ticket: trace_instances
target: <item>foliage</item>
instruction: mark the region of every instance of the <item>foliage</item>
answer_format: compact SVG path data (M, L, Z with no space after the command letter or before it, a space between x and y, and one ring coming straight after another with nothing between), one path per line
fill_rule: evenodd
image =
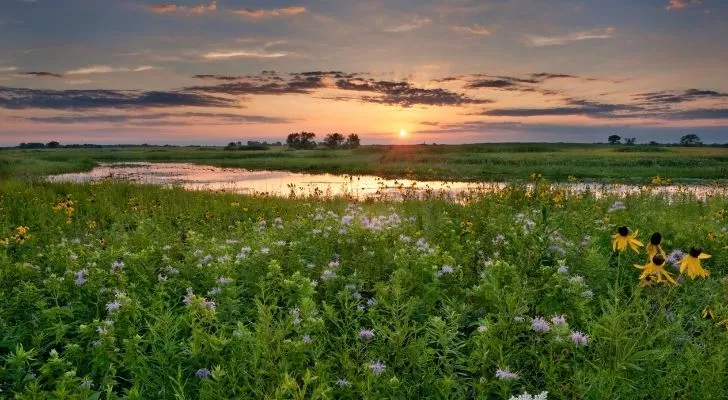
M619 144L622 138L618 135L610 135L608 138L608 143L613 145L615 144Z
M316 143L314 139L316 135L312 132L308 132L302 131L303 132L289 134L286 140L286 142L289 148L294 149L308 150L312 149L316 147Z
M200 192L109 182L91 185L2 180L0 186L0 308L0 394L16 398L123 399L320 398L500 398L547 391L549 398L725 398L728 394L726 375L728 344L726 293L728 215L725 198L699 200L678 194L670 198L640 194L618 197L564 196L540 180L532 191L516 185L495 193L469 195L456 202L434 199L393 203L349 204L343 199L281 199ZM665 249L701 247L713 257L703 262L711 276L668 287L639 287L637 264L645 264L645 254L612 252L611 236L621 224L642 232L638 238L647 242L650 232L661 231Z
M697 135L693 134L687 134L689 135L682 136L680 140L680 144L683 146L698 146L702 145L702 141L701 140Z
M334 133L330 134L327 134L324 139L324 143L327 147L331 149L335 149L340 147L344 144L345 138L344 136L338 133Z

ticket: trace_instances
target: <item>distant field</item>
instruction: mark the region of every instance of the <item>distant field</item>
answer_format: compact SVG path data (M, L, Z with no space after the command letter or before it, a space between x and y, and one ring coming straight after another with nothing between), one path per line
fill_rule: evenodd
M657 175L678 182L684 182L697 179L710 180L728 179L728 148L700 147L616 146L593 144L500 143L463 145L364 146L355 150L291 150L274 146L269 150L247 151L231 151L216 147L142 147L87 149L58 149L26 150L8 149L0 151L0 176L7 177L33 176L91 169L96 163L129 161L176 162L187 162L225 167L358 174L370 174L386 177L408 177L422 179L511 181L527 179L534 172L539 173L549 180L564 181L572 177L583 180L595 180L647 182Z

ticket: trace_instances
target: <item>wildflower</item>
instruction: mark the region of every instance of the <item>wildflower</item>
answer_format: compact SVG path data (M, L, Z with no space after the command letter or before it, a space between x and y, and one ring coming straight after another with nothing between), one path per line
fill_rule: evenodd
M589 336L583 334L579 331L572 331L570 337L573 343L578 345L587 346L589 338Z
M566 317L563 315L554 315L550 320L553 325L558 326L562 326L566 324Z
M196 376L197 377L201 379L206 379L210 377L211 376L211 372L209 369L205 368L201 368L197 370L195 374Z
M161 274L158 274L157 278L159 282L164 282L168 280L168 278L160 273Z
M566 265L561 265L557 270L558 273L563 274L567 274L568 272L568 268L570 268Z
M589 290L584 290L581 295L586 298L591 299L593 299L594 295L593 291Z
M590 235L585 235L582 240L581 245L583 247L587 247L591 244L592 238Z
M264 254L269 254L270 250L268 247L262 247L260 250L261 253Z
M74 283L79 286L83 285L86 281L85 277L88 272L88 270L87 269L83 269L75 273L75 279Z
M707 277L710 272L701 266L701 260L710 258L711 256L702 252L702 249L697 247L692 247L689 252L688 255L683 258L680 263L680 272L683 273L687 270L687 275L692 279L699 277Z
M685 256L683 252L679 249L674 249L668 256L667 254L666 262L672 265L675 269L679 269L680 265L680 263L683 259Z
M93 388L94 386L93 380L87 377L84 377L82 380L80 385L82 388L89 389Z
M214 287L209 291L207 292L208 296L213 296L222 292L222 289L219 287Z
M214 311L216 308L216 302L212 300L203 299L202 306L212 311Z
M377 303L376 299L372 298L370 298L367 302L367 306L372 307L376 305Z
M562 254L560 255L564 256L567 254L567 251L561 247L557 245L550 245L548 248L548 250L552 252Z
M548 396L548 392L543 390L540 394L534 395L529 394L528 392L524 392L523 394L516 396L511 396L509 400L547 400Z
M512 395L510 399L507 400L547 400L549 392L545 391L541 392L542 393L531 395L531 394L527 392L523 392L523 393L517 396L513 396Z
M118 260L111 263L111 269L112 273L114 271L123 269L125 266L125 265L124 261Z
M336 274L334 271L327 269L323 271L321 275L321 280L326 281L336 278Z
M212 262L213 258L210 254L207 255L199 261L200 266L204 266L211 262Z
M373 374L379 375L385 371L387 367L386 366L383 362L379 361L371 363L370 363L369 367Z
M537 316L532 321L531 326L534 331L539 332L547 332L550 330L550 326L548 322L542 318Z
M652 260L655 255L659 253L664 257L665 256L665 252L661 245L662 239L662 235L658 232L654 232L650 239L650 243L646 247L648 254L648 260Z
M499 234L492 239L492 243L497 245L500 244L504 244L506 241L505 235Z
M477 331L480 333L484 333L488 331L488 327L485 325L480 325L477 327Z
M652 258L649 263L643 266L635 265L636 268L644 270L640 276L641 286L650 286L654 283L676 284L676 282L670 273L667 272L664 268L665 259L663 255L659 254L655 254Z
M515 317L514 318L514 322L524 322L525 320L525 318L521 316L517 316Z
M365 341L371 340L375 337L375 333L373 329L369 329L361 328L358 334L359 338Z
M342 378L343 379L338 379L335 384L341 387L350 387L352 383L347 380Z
M107 311L111 313L118 310L121 306L121 303L118 301L112 301L114 302L107 303L106 306Z
M643 243L636 239L638 231L633 232L635 233L630 234L629 229L625 226L623 226L618 229L618 233L612 236L613 240L613 251L622 251L626 250L628 246L637 253L639 252L638 248L643 246Z
M229 284L231 280L228 278L224 276L222 276L217 279L217 283L221 285L225 285Z
M445 264L447 265L443 265L439 271L437 272L437 276L440 277L447 274L452 274L454 270L452 266Z
M617 211L625 210L626 208L623 202L621 201L615 201L610 207L607 212L610 213Z
M703 309L702 313L702 317L705 319L713 319L714 317L713 311L706 307L706 308Z
M312 343L312 339L309 334L304 334L302 338L302 342L305 344L310 344Z
M501 370L500 368L496 370L495 376L500 380L513 380L518 379L518 374L514 372L511 372L508 368L502 369Z

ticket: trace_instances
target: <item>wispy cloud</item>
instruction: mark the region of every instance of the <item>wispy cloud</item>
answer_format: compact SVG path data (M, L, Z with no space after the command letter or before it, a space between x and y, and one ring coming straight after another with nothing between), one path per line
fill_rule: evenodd
M298 15L307 12L307 8L300 6L290 6L286 7L269 9L255 8L248 8L232 10L234 14L240 15L251 18L261 18L276 17Z
M25 76L31 76L45 78L64 78L64 75L56 73L41 71L31 71L29 72L22 72L18 73L18 75Z
M90 66L67 71L64 75L77 75L98 74L120 72L140 72L157 69L159 68L151 66L146 65L133 68L125 67L114 67L106 65L92 65Z
M199 15L217 11L217 1L213 1L206 5L188 6L178 5L170 3L158 4L151 5L146 8L150 11L159 14L176 13L194 14Z
M486 36L491 34L492 32L491 30L481 25L476 24L471 26L457 26L453 27L454 30L461 33Z
M669 0L669 2L665 8L665 9L669 11L672 10L677 10L682 9L687 7L691 4L699 4L702 2L699 0Z
M0 67L0 73L11 72L17 71L19 69L16 67L12 67L13 66L9 67Z
M573 42L596 39L608 39L613 37L615 31L613 27L609 27L605 29L585 31L575 32L559 36L549 36L527 35L525 37L529 44L537 47L559 45L567 44Z
M199 112L171 113L161 113L137 114L98 114L94 115L80 114L62 115L47 117L19 117L18 119L39 123L64 124L107 123L116 123L132 125L148 125L148 121L156 121L155 125L184 125L190 123L199 122L199 119L205 119L205 125L244 124L277 124L295 122L295 120L279 117L225 113L203 113Z
M398 25L392 26L384 29L385 32L398 33L403 32L407 32L415 30L424 26L432 22L431 18L425 17L416 16Z
M203 54L203 58L212 60L216 60L234 58L279 58L288 56L291 54L284 52L272 52L262 49L243 49L239 50L221 50L210 52Z

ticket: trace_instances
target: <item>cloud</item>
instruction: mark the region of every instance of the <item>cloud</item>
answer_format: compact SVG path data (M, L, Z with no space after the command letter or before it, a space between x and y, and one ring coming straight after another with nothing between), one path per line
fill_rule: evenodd
M18 73L18 75L25 76L32 76L44 78L64 78L64 75L56 73L40 71L31 71L29 72L22 72Z
M54 90L0 87L0 108L21 110L26 109L88 110L93 109L122 109L126 108L133 109L192 106L197 107L237 107L237 101L203 94L177 91L148 91L96 90Z
M699 0L669 0L669 2L665 8L665 9L669 11L682 9L687 7L691 4L699 4L702 2Z
M415 16L409 20L401 24L395 26L389 27L384 29L385 32L395 33L406 32L412 31L422 27L432 22L431 18Z
M497 117L528 117L551 116L585 116L599 118L611 117L612 118L621 118L635 116L629 113L646 111L643 107L629 104L615 104L601 103L593 101L576 99L567 99L567 106L544 108L506 108L486 110L475 115L479 115Z
M263 49L243 49L239 50L223 50L215 51L203 54L203 58L208 59L215 60L233 58L279 58L288 56L291 54L284 52L269 52Z
M11 72L17 71L18 68L16 67L12 67L13 66L9 67L0 67L0 73Z
M525 37L531 46L539 47L568 44L572 42L596 39L605 39L612 38L614 33L614 28L609 27L605 29L575 32L560 36L548 36L526 35Z
M64 75L76 75L99 74L103 73L126 72L141 72L155 69L159 69L157 67L149 66L139 66L135 68L119 67L114 67L106 65L92 65L90 66L81 68L73 70L66 71Z
M486 36L492 33L490 29L480 25L476 24L471 26L457 26L453 27L454 30L461 33Z
M334 89L347 92L359 92L361 96L353 97L349 95L335 96L327 99L342 101L354 100L403 107L409 107L417 105L444 106L457 106L469 104L488 104L491 100L473 98L463 94L440 88L420 88L407 81L390 81L368 78L363 74L334 71L314 71L293 73L283 76L273 71L265 71L258 75L233 76L207 74L194 76L199 79L225 82L217 85L186 87L185 91L239 96L256 95L311 94L323 89Z
M280 117L274 117L254 115L246 115L227 113L208 113L188 112L186 113L156 113L136 115L126 114L105 114L91 115L83 114L63 115L48 117L18 117L18 119L39 123L66 124L107 123L120 123L132 125L146 125L148 121L168 120L163 124L175 125L181 121L169 120L170 118L193 119L205 118L215 121L205 121L206 125L236 124L237 125L244 124L248 125L257 124L278 124L295 122L296 120Z
M305 7L299 6L289 6L287 7L269 9L255 8L248 8L233 10L233 14L241 15L250 18L263 18L287 16L291 16L304 13L308 11Z
M633 96L634 99L643 104L649 104L653 105L662 104L675 104L694 101L702 99L717 99L728 98L728 93L724 93L713 90L689 89L681 92L669 91L662 91L642 93Z
M217 11L217 1L213 1L207 5L187 6L182 6L170 3L150 5L147 8L149 11L160 14L175 13L183 13L191 15L194 14L198 15L202 14L211 13Z

